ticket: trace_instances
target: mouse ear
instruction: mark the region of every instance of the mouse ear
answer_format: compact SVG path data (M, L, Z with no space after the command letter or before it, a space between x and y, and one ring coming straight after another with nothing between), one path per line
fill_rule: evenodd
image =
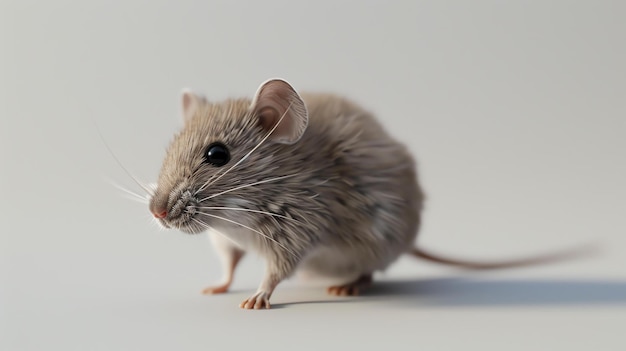
M182 117L184 122L186 122L193 117L193 116L198 109L201 103L205 101L204 97L197 95L187 88L184 88L181 94L182 110Z
M261 84L258 89L250 108L258 116L260 125L268 132L274 129L269 139L279 143L292 144L298 141L303 134L308 124L308 113L305 104L299 95L289 83L281 79L271 79Z

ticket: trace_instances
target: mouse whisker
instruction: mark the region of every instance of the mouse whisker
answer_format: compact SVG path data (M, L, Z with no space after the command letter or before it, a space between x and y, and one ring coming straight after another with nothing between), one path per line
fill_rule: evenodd
M199 225L199 228L204 229L206 229L210 227L205 223L193 217L189 218L198 225ZM216 229L212 228L210 229L214 230Z
M119 190L123 192L127 195L129 199L140 202L141 203L147 204L149 203L148 198L139 194L120 185L113 182L111 182L112 185Z
M211 183L214 178L219 175L225 170L225 168L221 168L211 176L194 194L194 196L201 192L202 190L206 189L207 186L213 183Z
M248 209L248 208L226 207L212 207L209 206L205 207L196 207L200 209L217 210L225 210L240 211L256 213L269 215L270 216L277 217L294 221L298 223L302 224L301 222L294 218L293 218L278 214L267 211Z
M101 140L111 156L113 157L116 162L132 180L148 194L152 196L153 192L148 185L142 182L129 171L122 163L119 159L114 153L105 140L100 130L96 123L96 129L99 135Z
M232 191L238 190L257 185L271 182L295 176L299 174L293 174L291 175L281 176L260 181L247 184L226 190L206 197L199 200L200 203Z
M140 199L133 196L129 196L129 194L128 194L125 196L124 197L132 201L134 201L142 204L147 205L149 204L148 200L144 199Z
M237 242L228 236L226 235L221 231L213 227L209 227L206 223L199 220L195 218L191 217L190 219L200 226L200 228L205 229L209 228L213 231L227 239L236 245L237 245Z
M299 256L294 252L276 240L258 230L233 220L224 217L211 214L202 212L196 212L198 214L218 219L237 225L256 233L269 240L276 244L286 251L294 256L294 257L299 258ZM205 224L206 228L209 226Z
M236 163L212 181L211 180L213 177L197 190L195 194L197 194L201 191L205 189L212 184L216 182L246 159L258 148L265 142L280 124L288 112L291 107L293 103L290 103L287 107L285 111L278 121L273 127L263 138L256 146L245 155Z

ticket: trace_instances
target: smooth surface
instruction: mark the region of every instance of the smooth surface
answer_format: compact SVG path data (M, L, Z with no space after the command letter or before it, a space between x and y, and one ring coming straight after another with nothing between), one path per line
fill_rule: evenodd
M626 67L626 5L618 1L522 1L274 2L59 1L34 3L7 1L0 2L0 155L2 162L0 216L0 350L274 350L382 349L449 350L624 350L626 313ZM211 100L234 96L252 96L259 83L275 75L285 78L300 90L334 91L351 97L379 115L389 130L415 152L429 198L419 245L452 255L478 259L500 259L599 241L604 250L597 256L551 266L485 273L464 272L404 258L378 278L380 282L364 297L343 299L326 296L323 287L303 286L292 280L280 285L272 299L273 311L243 311L236 306L257 287L263 263L251 254L240 266L232 294L210 297L200 295L201 288L219 279L221 269L206 237L158 230L145 206L125 199L108 181L140 191L111 156L97 134L96 123L113 152L131 172L144 181L155 180L168 141L179 126L179 93L184 86L206 93Z

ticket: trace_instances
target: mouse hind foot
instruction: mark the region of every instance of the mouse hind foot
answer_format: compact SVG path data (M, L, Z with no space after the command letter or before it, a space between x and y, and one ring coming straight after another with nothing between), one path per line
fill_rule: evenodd
M327 293L331 295L338 296L355 296L359 295L360 289L371 285L372 281L372 273L362 275L354 281L341 285L331 286L327 288Z

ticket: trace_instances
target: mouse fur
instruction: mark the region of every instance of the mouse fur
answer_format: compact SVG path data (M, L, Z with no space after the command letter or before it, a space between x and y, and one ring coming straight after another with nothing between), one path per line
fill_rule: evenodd
M390 136L371 113L347 99L331 94L298 94L290 84L279 78L262 83L254 97L213 102L185 90L182 98L184 126L175 136L169 145L149 207L161 225L188 233L208 231L225 266L225 280L222 285L206 289L207 294L227 291L237 263L246 251L255 251L266 261L266 272L256 293L241 304L245 308L270 308L269 299L276 285L299 269L343 281L346 289L335 289L339 295L354 292L357 283L370 278L373 272L385 269L401 255L412 249L419 228L424 196L418 182L415 161L405 146ZM223 144L230 152L230 161L220 168L206 162L207 147L216 142Z

